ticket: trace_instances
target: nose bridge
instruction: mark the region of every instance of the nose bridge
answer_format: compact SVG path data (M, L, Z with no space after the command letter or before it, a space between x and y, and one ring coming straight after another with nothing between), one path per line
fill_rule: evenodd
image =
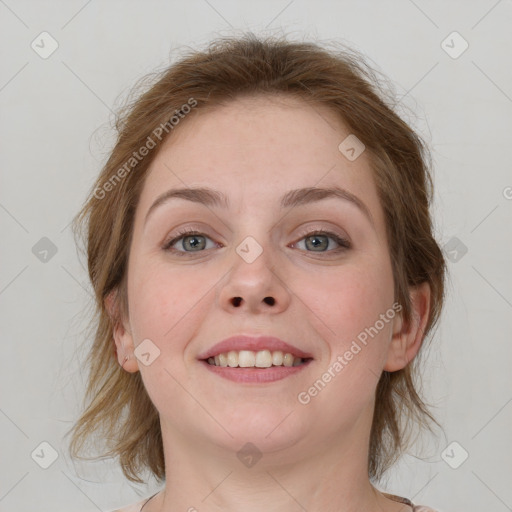
M232 267L223 285L219 298L222 307L231 311L235 308L253 311L268 311L270 307L274 311L279 311L288 306L289 300L288 293L277 273L275 266L279 257L272 245L269 234L260 231L256 236L250 235L245 236L235 248L232 261Z
M272 245L272 233L271 229L273 220L269 212L262 211L253 204L249 197L244 201L245 207L245 213L238 218L238 226L234 234L235 252L234 265L237 267L241 266L246 272L254 271L263 266L270 266L274 257L275 248Z
M257 235L260 241L251 235L247 235L235 248L235 254L233 258L233 263L232 278L236 280L241 284L254 288L258 287L262 291L267 287L272 279L273 273L273 250L267 236Z

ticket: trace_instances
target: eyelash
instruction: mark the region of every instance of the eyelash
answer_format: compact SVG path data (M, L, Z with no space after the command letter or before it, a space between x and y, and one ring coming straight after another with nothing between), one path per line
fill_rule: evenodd
M318 251L318 254L337 254L345 251L351 247L350 242L346 239L330 231L322 229L315 230L309 231L301 234L299 239L294 244L294 245L306 238L316 235L324 235L333 240L340 246L336 248L328 251ZM313 254L317 253L317 251L305 251Z
M181 256L188 253L192 253L195 251L179 251L171 248L175 243L186 236L196 235L200 235L210 238L205 234L196 230L190 229L184 229L177 232L176 236L170 240L164 243L163 250L172 252L176 253ZM199 251L202 252L204 251Z
M318 251L320 254L324 252L337 254L351 248L351 243L346 239L332 232L322 229L305 232L294 244L308 237L315 235L324 235L334 240L339 246L339 247L329 251ZM181 251L171 248L175 243L186 236L198 235L210 238L205 234L199 231L191 229L183 229L177 233L172 239L164 243L162 249L165 251L169 251L181 256L194 253L195 251ZM317 251L304 251L314 253ZM197 251L198 252L205 252L204 251Z

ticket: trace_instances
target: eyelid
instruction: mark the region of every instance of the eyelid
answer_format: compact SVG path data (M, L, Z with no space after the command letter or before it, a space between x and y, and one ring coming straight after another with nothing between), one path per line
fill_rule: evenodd
M316 234L320 234L331 237L331 238L338 239L343 242L349 247L352 247L352 243L348 235L337 232L335 228L331 229L325 227L315 226L309 226L303 229L294 243L295 244L301 240L305 237L310 236Z
M172 245L181 239L187 236L194 235L203 236L213 241L214 243L219 244L203 230L196 228L188 226L174 231L172 235L167 236L162 244L162 249L166 250L170 250ZM185 251L176 251L179 252L187 252ZM202 250L197 252L203 252Z
M339 247L329 251L325 251L325 254L332 253L352 248L352 243L347 236L336 232L335 230L330 230L324 227L319 227L310 226L304 228L292 244L295 245L303 239L316 234L326 236L334 240L339 246ZM177 242L187 236L196 235L205 237L219 245L214 239L202 230L191 226L187 226L176 231L170 236L168 236L162 244L162 249L170 251L172 246ZM184 254L188 253L192 254L196 251L182 251L173 249L172 251ZM203 251L197 251L197 253L205 252L207 249ZM308 252L315 253L315 251L305 251Z

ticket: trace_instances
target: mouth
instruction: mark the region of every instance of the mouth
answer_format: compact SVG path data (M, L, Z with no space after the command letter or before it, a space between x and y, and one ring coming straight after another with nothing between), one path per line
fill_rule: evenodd
M313 359L311 355L277 338L265 337L235 336L216 344L198 358L205 368L217 375L236 382L255 383L273 382L300 372L310 364Z
M265 349L260 351L242 350L238 351L232 350L227 352L221 353L203 360L207 362L207 364L218 367L231 368L260 368L283 367L294 367L302 365L313 359L298 357L291 353L278 350L272 351Z

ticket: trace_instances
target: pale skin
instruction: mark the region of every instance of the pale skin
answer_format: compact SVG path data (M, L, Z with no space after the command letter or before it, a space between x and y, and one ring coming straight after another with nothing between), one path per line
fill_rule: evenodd
M305 406L297 399L335 362L366 327L372 326L394 303L393 278L383 214L366 152L351 163L337 148L351 132L330 110L291 98L253 97L238 99L214 110L195 113L178 126L154 160L137 205L128 269L129 316L115 326L114 337L120 362L126 372L140 372L148 393L160 415L167 471L165 488L145 505L143 512L207 511L354 512L409 512L411 507L390 500L369 483L367 461L376 385L381 371L396 371L408 365L419 350L430 307L430 291L427 283L410 290L414 320L406 326L399 313ZM208 371L196 357L214 344L235 334L273 335L313 354L313 361L298 374L270 383L234 383ZM368 207L371 218L349 200L333 197L281 210L280 198L294 188L335 186L347 190ZM230 207L204 205L181 198L162 203L145 219L148 210L159 195L173 188L208 187L227 195ZM207 243L202 251L192 251L182 238L166 251L163 243L178 236L178 228L188 228L203 234L191 241ZM150 339L161 352L152 364L146 367L133 354L143 339ZM264 249L261 255L249 264L234 250L249 235ZM253 467L246 467L235 455L249 441L264 455ZM325 251L315 250L310 243L320 228L350 241L350 248L337 251L338 243L328 235L320 238ZM112 312L116 303L106 301Z

